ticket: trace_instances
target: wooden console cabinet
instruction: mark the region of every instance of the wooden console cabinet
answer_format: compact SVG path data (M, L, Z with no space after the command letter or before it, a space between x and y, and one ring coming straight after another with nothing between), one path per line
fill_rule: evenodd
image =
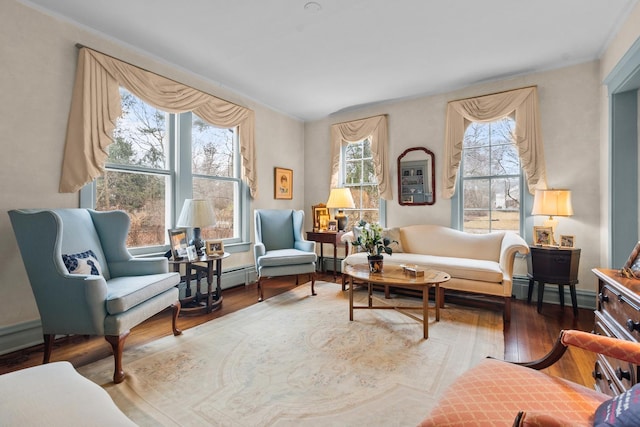
M640 341L640 280L628 279L620 275L617 270L599 268L591 270L598 277L598 296L594 332L598 334L636 342ZM640 381L640 372L637 365L604 356L598 355L593 374L596 384L596 389L612 396L622 393Z

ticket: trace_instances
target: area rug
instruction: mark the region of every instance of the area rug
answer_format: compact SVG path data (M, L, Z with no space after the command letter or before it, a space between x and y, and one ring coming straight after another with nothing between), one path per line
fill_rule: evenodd
M293 290L188 330L178 337L169 336L143 346L125 348L123 362L127 377L122 384L111 384L113 358L107 358L78 369L82 374L105 388L120 408L135 422L142 426L399 426L415 425L429 413L439 395L455 378L487 356L503 358L504 346L501 312L449 305L441 310L441 320L436 323L431 309L429 324L429 340L423 340L421 324L393 310L355 310L354 321L349 321L348 296L336 283L317 282L317 296L310 296L309 285L301 285ZM366 290L356 290L355 299L361 301L366 298ZM403 297L406 301L420 304L419 300Z

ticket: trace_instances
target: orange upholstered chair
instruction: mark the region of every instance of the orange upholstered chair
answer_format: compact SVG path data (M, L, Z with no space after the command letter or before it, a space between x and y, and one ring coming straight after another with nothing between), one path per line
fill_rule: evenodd
M640 364L640 344L575 330L562 331L552 351L539 361L524 363L512 363L491 359L486 359L462 375L445 392L432 412L420 423L420 427L489 426L593 426L596 411L602 404L603 408L600 412L606 412L606 406L616 403L623 395L613 399L609 396L575 383L537 371L546 368L560 359L569 345L635 364ZM636 396L640 393L640 387L636 386L626 393L635 392ZM639 403L633 409L640 411Z

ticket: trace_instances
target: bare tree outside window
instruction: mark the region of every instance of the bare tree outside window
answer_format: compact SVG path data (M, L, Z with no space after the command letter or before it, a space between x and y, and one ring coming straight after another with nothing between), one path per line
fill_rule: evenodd
M498 230L520 231L521 174L520 161L514 141L515 122L510 116L490 123L471 123L465 133L463 144L463 155L461 171L463 206L463 230L472 233L485 233Z
M369 222L379 222L379 205L380 201L371 148L371 144L368 138L364 140L356 143L348 143L344 149L344 166L345 186L350 189L356 206L356 209L346 209L345 212L348 218L348 224L352 226L362 220Z

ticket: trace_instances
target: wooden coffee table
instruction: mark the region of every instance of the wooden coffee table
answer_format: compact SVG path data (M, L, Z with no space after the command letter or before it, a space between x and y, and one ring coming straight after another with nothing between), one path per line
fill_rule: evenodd
M370 273L368 264L347 265L344 272L349 283L349 319L353 322L353 309L394 309L414 319L423 323L423 338L428 339L428 323L429 289L432 285L435 289L435 313L436 321L439 321L440 284L449 280L450 275L441 271L426 269L423 276L416 277L404 272L403 268L399 266L385 265L382 273ZM415 289L422 289L423 306L412 306L387 304L383 305L373 305L372 284L388 285L396 287ZM354 306L353 297L354 279L366 281L368 289L368 305ZM422 319L406 311L407 310L422 309L423 315Z

